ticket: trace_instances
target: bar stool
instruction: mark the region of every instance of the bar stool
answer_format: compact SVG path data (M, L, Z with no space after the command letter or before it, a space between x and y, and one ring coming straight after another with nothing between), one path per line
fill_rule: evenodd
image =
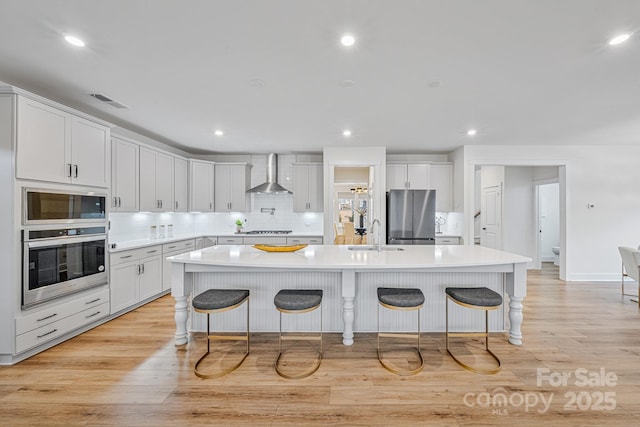
M489 337L488 326L488 311L499 309L502 304L502 296L496 292L485 287L464 288L452 287L447 287L445 291L447 296L446 303L446 350L458 364L470 371L483 374L494 374L500 371L501 367L501 363L498 357L489 349L488 342ZM485 350L494 358L498 365L496 369L484 369L471 366L463 362L454 355L449 348L449 337L473 337L476 336L485 337ZM450 300L461 306L485 311L485 332L449 332L449 318L448 314L449 308L449 300Z
M402 288L378 288L377 292L379 304L378 307L378 315L377 348L378 360L384 368L393 373L402 376L414 375L418 373L423 369L424 363L421 352L420 345L420 310L423 306L425 301L424 295L420 289ZM380 349L380 337L391 337L398 338L417 337L417 353L419 360L419 366L414 369L407 370L395 368L385 363L382 357ZM380 332L380 306L393 310L408 311L417 311L417 334L397 333L384 333Z
M207 352L195 363L194 370L195 375L201 378L215 378L223 376L236 370L243 362L249 353L249 300L250 290L221 289L210 289L198 295L192 300L192 304L196 312L207 313ZM246 341L246 350L242 358L233 366L219 372L205 373L199 370L199 365L211 354L210 345L211 341L219 341L221 340L233 340ZM218 313L234 309L242 305L245 301L247 304L247 328L246 335L211 335L210 328L210 315L214 313Z
M323 295L323 290L285 289L279 291L274 298L274 304L279 312L279 354L274 366L276 373L280 376L287 379L299 379L307 377L317 371L320 366L323 354L322 341L322 310L320 310L320 336L283 336L282 327L282 313L295 314L301 314L310 312L315 310L321 306ZM319 351L312 365L307 370L297 374L287 374L281 371L280 361L283 354L282 349L282 340L320 340Z

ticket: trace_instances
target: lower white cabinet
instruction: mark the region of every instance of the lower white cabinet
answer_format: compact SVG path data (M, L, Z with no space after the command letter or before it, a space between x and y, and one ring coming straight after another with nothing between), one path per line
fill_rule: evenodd
M202 237L196 238L195 245L195 249L202 249L208 247L214 246L218 244L218 238L214 236L208 236L206 237Z
M249 236L243 238L243 244L248 245L260 244L273 245L286 244L288 239L284 236Z
M287 237L287 244L301 244L322 245L323 243L323 238L321 237Z
M125 309L162 292L163 288L162 277L162 246L157 245L149 247L119 252L111 255L110 279L111 303L111 313L113 314L121 310Z
M185 240L164 244L162 247L162 257L163 261L162 272L162 290L165 291L171 289L171 267L172 263L166 259L168 257L191 251L196 249L196 239L187 239Z
M235 237L223 236L219 236L217 240L218 245L240 245L244 244L243 241L243 237Z
M109 315L109 290L106 286L102 286L74 296L67 297L63 302L40 309L34 309L15 319L16 335L16 353L20 353L64 335L75 330L90 324Z

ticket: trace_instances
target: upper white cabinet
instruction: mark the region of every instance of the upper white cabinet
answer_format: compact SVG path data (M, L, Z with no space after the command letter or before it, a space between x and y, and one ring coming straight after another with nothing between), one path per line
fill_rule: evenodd
M451 210L452 204L452 165L448 163L388 163L386 170L387 174L386 179L386 190L397 189L436 189L436 210L444 212Z
M178 212L184 212L188 211L188 163L186 159L175 157L174 160L174 206L173 211Z
M193 160L189 160L189 211L208 212L213 211L214 195L214 163L205 161Z
M249 206L248 197L246 192L249 188L251 179L251 173L249 164L235 164L215 163L215 173L214 206L215 212L244 212L249 210Z
M324 196L323 187L323 165L319 163L310 163L308 164L296 164L292 165L293 175L293 208L294 212L323 212L323 200Z
M115 138L113 138L111 151L112 153L112 193L111 210L115 212L137 212L139 209L139 146L133 143Z
M140 147L140 211L165 212L174 210L173 192L174 180L174 157L145 147Z
M19 95L17 117L17 159L16 174L18 178L103 187L108 187L109 183L108 162L110 145L109 136L111 131L107 127Z

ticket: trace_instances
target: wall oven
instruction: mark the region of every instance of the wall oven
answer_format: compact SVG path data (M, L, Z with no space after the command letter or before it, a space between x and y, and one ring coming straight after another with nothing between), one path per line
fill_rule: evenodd
M22 306L25 308L85 289L107 283L106 260L106 226L96 226L94 227L68 227L56 229L31 229L22 231L23 257L23 273Z

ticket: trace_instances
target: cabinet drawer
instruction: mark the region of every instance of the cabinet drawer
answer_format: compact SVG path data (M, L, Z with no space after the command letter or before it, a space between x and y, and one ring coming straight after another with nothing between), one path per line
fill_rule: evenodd
M287 244L304 244L319 245L323 244L323 238L321 237L287 237Z
M187 252L195 249L195 239L190 239L169 243L163 244L162 249L163 254L170 252Z
M36 346L54 339L67 333L105 317L109 315L109 302L107 300L101 304L87 309L25 333L16 336L16 353L22 352Z
M241 237L230 237L220 236L222 237L218 237L218 244L221 245L242 245L243 243L243 238Z
M287 244L287 238L283 236L282 237L266 236L260 237L257 236L253 237L243 237L243 241L245 245L264 244Z
M15 318L16 336L24 333L50 324L86 309L91 308L109 301L109 289L105 286L104 289L77 297L44 309L19 317Z
M438 245L459 245L459 237L436 237L435 240L435 244Z
M158 255L162 253L162 247L163 246L159 245L152 246L136 249L129 250L110 254L110 264L111 266L127 262L135 261L142 258L155 255Z

